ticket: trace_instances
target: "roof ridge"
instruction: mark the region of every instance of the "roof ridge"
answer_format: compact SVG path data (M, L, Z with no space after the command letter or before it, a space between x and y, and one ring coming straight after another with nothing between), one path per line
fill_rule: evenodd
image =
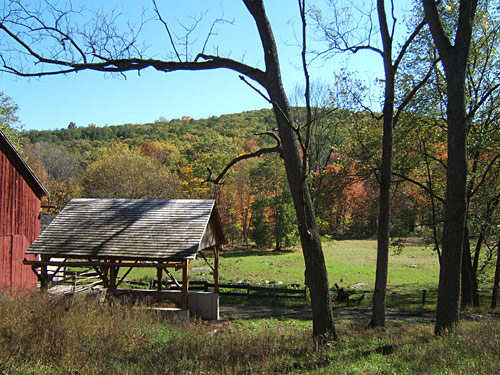
M21 155L5 134L0 129L0 148L7 157L11 163L16 169L23 177L31 188L40 199L43 195L49 197L49 193L45 188Z

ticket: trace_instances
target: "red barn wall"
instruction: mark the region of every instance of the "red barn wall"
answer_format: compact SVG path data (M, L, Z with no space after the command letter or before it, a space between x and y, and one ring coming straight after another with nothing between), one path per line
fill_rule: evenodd
M36 288L37 279L30 267L22 264L23 258L34 259L33 256L25 256L24 252L40 234L40 223L41 201L4 154L0 151L0 290L8 290L11 294L23 289L31 289Z

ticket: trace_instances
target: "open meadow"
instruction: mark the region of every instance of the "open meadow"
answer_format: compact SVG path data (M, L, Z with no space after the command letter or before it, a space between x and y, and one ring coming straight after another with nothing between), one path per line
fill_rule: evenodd
M291 250L278 252L263 250L253 250L229 249L223 252L220 263L222 275L224 279L235 281L248 281L252 283L266 283L264 282L289 284L296 283L304 284L304 264L302 252L300 247L295 247ZM326 241L323 245L323 250L331 284L337 283L341 286L348 287L358 284L363 290L372 288L375 278L376 252L376 241L370 240L347 240L345 241ZM398 256L395 250L390 254L388 284L389 288L402 286L420 288L437 285L439 268L437 256L431 249L418 246L405 246Z
M264 286L285 286L297 283L304 288L304 262L301 248L297 246L280 252L250 248L236 248L228 247L221 253L220 266L220 282L237 283L245 283ZM388 306L400 308L420 308L422 291L427 290L426 308L434 308L439 274L439 266L436 253L431 249L420 245L416 246L409 242L407 246L392 249L389 258L388 293ZM365 297L369 297L372 292L375 278L376 254L376 240L346 240L344 241L324 241L323 249L331 286L337 285L358 294L365 293ZM212 280L211 270L202 258L198 257L191 265L191 280ZM132 270L128 279L133 280L155 279L154 270ZM365 298L362 306L369 307L370 298Z

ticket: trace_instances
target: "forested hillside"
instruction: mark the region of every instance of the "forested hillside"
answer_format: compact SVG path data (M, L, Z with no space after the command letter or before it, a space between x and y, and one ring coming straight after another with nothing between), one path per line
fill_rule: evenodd
M51 203L61 207L74 197L183 198L217 198L226 226L226 230L231 240L237 242L253 241L259 246L287 247L294 243L295 237L294 213L283 167L278 155L266 155L260 158L246 160L233 167L219 186L205 182L209 176L209 169L216 177L234 157L275 145L275 140L264 132L272 132L276 125L271 110L254 111L196 120L189 117L146 124L130 124L102 127L91 126L79 127L71 122L66 129L24 132L24 152L51 192ZM346 122L350 116L345 113L337 112L322 120L313 137L313 149L311 183L316 186L316 200L323 215L320 220L323 233L338 237L350 236L363 237L373 235L375 228L374 190L366 176L358 176L355 165L346 166L341 148L348 143ZM331 195L344 196L347 188L350 193L332 207ZM359 198L370 202L361 211L354 208ZM344 180L336 183L332 178Z
M188 117L151 123L101 127L92 126L80 127L71 122L66 129L24 132L24 153L51 193L51 203L61 208L73 197L170 198L217 198L230 241L240 243L254 243L260 247L284 248L297 242L294 212L282 162L278 154L269 154L258 158L246 160L234 166L218 186L207 182L210 171L215 178L234 157L275 145L275 140L264 132L272 132L276 125L271 110L254 111L196 120ZM343 111L334 111L317 121L312 137L310 168L310 181L322 234L337 238L364 238L373 236L376 231L377 193L376 173L378 160L379 131L375 120L366 114ZM394 197L401 201L397 206L393 232L394 236L414 234L420 216L415 204L418 198L412 198L416 189L396 187ZM303 110L297 110L299 119Z

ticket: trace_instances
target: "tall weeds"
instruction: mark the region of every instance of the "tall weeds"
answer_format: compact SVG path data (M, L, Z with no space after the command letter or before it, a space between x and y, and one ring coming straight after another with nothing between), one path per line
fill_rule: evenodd
M0 374L215 374L303 374L328 373L351 374L361 373L402 374L425 373L483 374L500 373L500 326L498 321L465 324L448 336L434 338L431 325L394 323L384 330L365 330L366 322L341 322L339 326L340 340L328 346L316 347L311 337L310 324L272 319L243 323L230 321L214 322L166 320L137 306L103 303L83 298L50 297L37 293L26 297L0 301Z

